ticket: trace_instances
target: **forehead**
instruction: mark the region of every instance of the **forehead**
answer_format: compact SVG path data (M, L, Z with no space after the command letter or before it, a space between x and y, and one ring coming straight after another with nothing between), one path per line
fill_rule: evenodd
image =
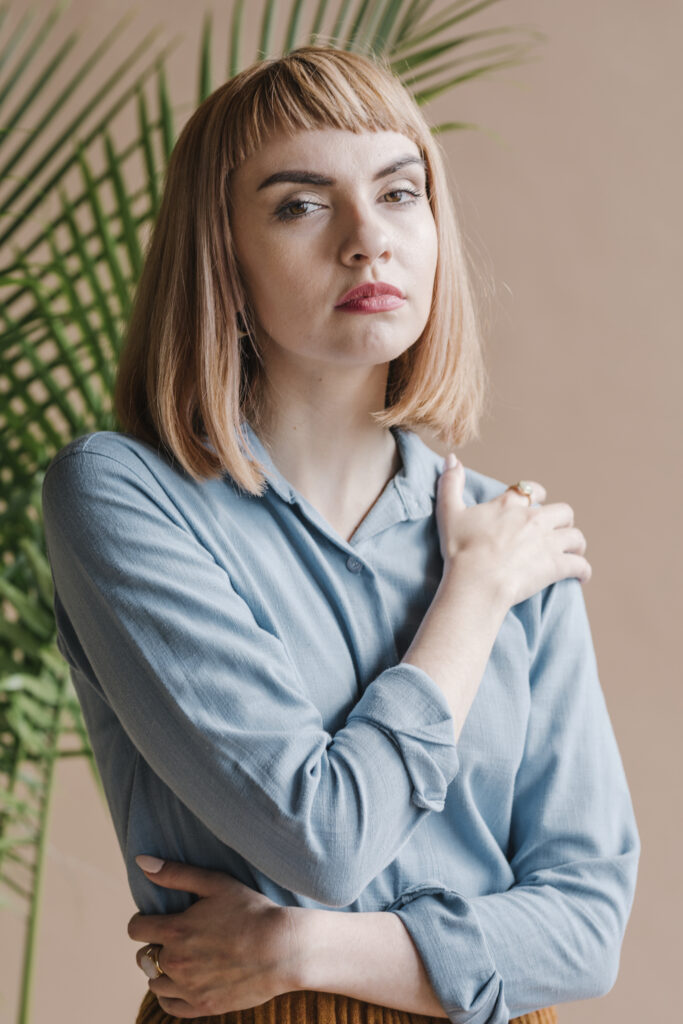
M408 137L395 131L364 131L358 133L342 129L325 128L298 131L292 134L277 132L267 137L264 143L239 166L231 172L231 180L234 188L249 187L255 191L264 177L273 172L283 170L315 170L333 177L362 173L368 176L395 157L408 155L421 156L419 147Z

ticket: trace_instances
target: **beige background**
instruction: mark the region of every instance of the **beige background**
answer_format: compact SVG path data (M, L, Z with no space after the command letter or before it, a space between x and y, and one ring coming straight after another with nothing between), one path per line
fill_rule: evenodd
M538 478L548 488L548 501L569 500L587 540L594 576L585 589L603 687L630 784L643 845L637 894L623 949L619 980L604 999L561 1005L561 1024L671 1020L679 1003L681 893L678 842L680 835L680 658L681 358L681 108L680 48L683 37L683 7L678 0L581 0L552 4L531 0L511 0L480 16L478 26L529 22L550 35L534 63L468 84L439 100L427 113L434 120L473 120L486 130L442 135L461 214L474 258L497 285L488 337L488 360L493 380L492 413L483 424L482 440L460 451L466 464L500 479ZM32 1024L131 1023L146 986L124 928L133 910L111 824L83 765L66 762L59 770L51 827ZM148 26L163 23L166 38L183 31L187 39L168 61L175 102L193 98L201 8L184 0L150 0L123 37L120 50L133 47ZM23 923L19 908L3 911L0 945L0 1020L15 1020ZM81 53L115 21L119 4L113 0L74 0L67 21L86 25ZM223 67L229 4L214 4L215 68Z

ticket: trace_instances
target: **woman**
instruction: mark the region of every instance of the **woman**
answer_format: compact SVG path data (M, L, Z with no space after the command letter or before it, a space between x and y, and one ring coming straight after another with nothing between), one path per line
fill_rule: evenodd
M466 270L440 152L418 107L385 66L351 53L312 45L248 68L212 94L192 116L175 146L119 369L115 404L124 433L100 431L72 441L52 460L44 481L43 503L61 652L69 661L138 908L128 927L150 981L138 1024L194 1018L238 1023L244 1010L261 1020L409 1019L408 1013L460 1022L555 1021L554 1003L602 995L613 985L634 892L640 844L627 784L599 681L581 587L590 575L583 537L566 502L547 504L541 483L504 484L434 453L411 428L423 424L451 448L476 435L485 378Z

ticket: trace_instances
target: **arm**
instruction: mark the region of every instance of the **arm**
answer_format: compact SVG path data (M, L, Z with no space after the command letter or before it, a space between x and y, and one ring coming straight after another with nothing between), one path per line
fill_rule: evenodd
M413 1012L447 1016L458 1024L507 1024L510 1018L556 1003L605 995L616 981L620 950L634 895L640 843L627 783L599 681L582 591L578 580L568 578L543 592L541 632L530 670L532 700L525 752L516 780L511 827L510 862L518 882L506 892L470 897L427 881L402 894L383 914L330 915L327 911L298 909L303 951L302 987L313 986ZM416 948L411 948L406 935L383 918L399 916Z
M427 674L414 666L391 666L370 683L341 730L330 736L280 638L260 626L224 570L197 540L167 494L143 464L134 469L110 455L78 447L50 464L43 484L45 534L55 587L54 604L62 653L84 673L110 705L133 744L160 778L220 840L280 885L327 905L347 905L394 857L428 811L442 809L447 786L458 768L451 714L442 693ZM146 849L134 853L167 853Z
M145 870L156 885L198 894L201 898L181 914L145 915L136 912L128 923L128 934L134 941L161 945L160 962L168 968L169 976L150 982L149 989L166 998L163 1007L169 1013L191 1016L225 1013L258 1005L276 995L303 989L344 993L361 1000L380 1001L395 1008L447 1018L433 990L415 946L398 916L390 913L334 913L324 910L279 906L227 874L167 860L159 870ZM141 970L148 965L139 946L135 957Z
M391 666L373 680L334 737L324 729L318 708L306 696L307 688L279 637L261 625L225 570L200 543L154 474L128 451L96 438L77 442L51 462L42 485L45 537L55 586L54 601L60 651L112 709L135 748L167 786L222 841L281 886L330 906L347 906L395 857L429 810L442 811L448 785L458 770L453 717L445 694L421 667L406 663Z
M430 980L419 952L408 931L397 914L382 912L333 913L329 911L305 908L287 908L295 927L298 955L287 988L329 992L411 1013L448 1019Z

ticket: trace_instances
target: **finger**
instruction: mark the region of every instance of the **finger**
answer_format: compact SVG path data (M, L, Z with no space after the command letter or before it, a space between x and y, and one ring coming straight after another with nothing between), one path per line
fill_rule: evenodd
M182 999L169 997L159 996L157 998L161 1007L169 1016L187 1019L192 1019L202 1015L202 1010Z
M444 468L437 481L437 492L447 494L449 503L460 509L466 508L463 496L465 477L464 465L456 458L455 453L449 453L445 460Z
M145 915L137 912L128 922L127 930L130 938L136 941L161 944L167 941L172 930L169 926L173 925L174 919L182 915L179 914Z
M592 577L592 566L581 554L565 553L560 556L560 567L563 578L567 578L571 577L579 579L581 583L586 583Z
M557 529L563 527L570 527L574 525L574 510L567 502L556 502L544 506L540 506L537 513L538 517L542 519L545 525Z
M157 978L150 981L148 986L151 991L158 997L162 996L167 999L175 999L179 1001L183 1001L183 993L178 984L166 975L162 975Z
M529 505L539 502L544 502L548 494L545 488L540 482L533 480L520 480L519 483L531 488L530 501L528 496L518 490L515 485L509 485L503 493L507 495L511 495L527 501Z
M578 528L572 527L561 528L555 531L561 542L561 550L565 552L576 553L582 555L586 552L587 543L584 534Z
M213 871L180 862L165 860L159 870L151 871L147 869L146 855L139 855L135 859L147 877L156 884L168 888L181 890L201 896L208 896L217 892L227 876L225 872Z

